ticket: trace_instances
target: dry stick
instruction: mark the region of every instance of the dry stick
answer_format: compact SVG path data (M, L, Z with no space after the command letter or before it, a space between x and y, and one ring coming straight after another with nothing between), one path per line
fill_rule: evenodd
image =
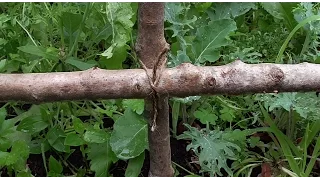
M158 115L157 108L158 110L159 92L157 85L158 86L161 75L167 61L167 57L163 58L163 56L165 56L169 49L169 46L166 42L166 45L159 55L158 56L157 60L153 68L153 75L152 73L153 78L151 78L146 67L143 62L139 59L139 62L142 68L144 69L149 80L149 83L153 90L152 94L153 104L153 109L154 111L152 124L151 129L152 133L155 130L156 126L156 120Z

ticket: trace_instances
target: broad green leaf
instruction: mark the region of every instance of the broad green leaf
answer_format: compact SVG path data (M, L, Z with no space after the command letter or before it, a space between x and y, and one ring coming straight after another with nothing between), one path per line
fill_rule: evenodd
M0 72L3 70L6 64L6 61L8 60L4 59L2 60L0 60Z
M53 156L50 156L49 161L49 169L50 171L58 174L62 173L63 169L63 168L60 162L56 160Z
M222 3L214 3L214 7L207 10L208 15L212 21L217 20L224 19L228 19L237 17L244 14L250 10L256 8L256 6L254 2L224 2Z
M123 100L123 105L125 108L129 108L136 112L137 114L141 115L143 113L144 109L144 100L142 99L127 99Z
M19 124L17 128L17 130L24 132L33 134L34 133L39 132L49 126L49 122L44 121L41 116L31 116L22 120Z
M113 151L112 152L109 142L109 138L106 142L99 144L94 143L92 144L88 144L88 153L87 151L88 159L92 161L90 161L90 169L95 172L95 176L98 177L104 177L109 176L109 173L108 172L110 167L112 163L114 163L118 160L116 156ZM110 134L107 135L110 137Z
M70 146L79 146L85 144L85 142L81 137L80 138L78 134L74 133L69 133L71 134L68 134L65 140L64 144Z
M106 142L109 138L109 134L104 130L100 129L91 129L87 130L84 134L84 140L89 143L102 143Z
M75 131L80 134L83 134L85 130L85 126L83 122L78 118L77 117L73 117L73 126Z
M73 66L74 66L80 70L86 70L92 68L92 67L97 66L97 63L92 63L84 62L80 60L77 58L73 57L69 57L65 62Z
M111 135L110 142L113 151L119 159L123 159L124 160L136 157L141 154L144 150L148 148L147 129L147 123L142 116L137 114L129 108L125 110L124 115L117 120L114 125L114 129Z
M121 46L123 47L119 47L115 48L115 49L111 58L108 59L107 57L101 57L101 59L100 60L104 68L105 67L107 69L123 69L122 63L126 60L127 56L127 47L125 46Z
M140 155L132 159L130 159L126 170L125 173L125 177L138 177L141 171L141 169L143 165L145 157L145 153L141 153Z
M221 19L223 20L212 21L206 26L205 26L198 28L194 42L192 45L193 52L195 57L195 62L198 63L203 63L207 61L211 62L215 62L220 56L219 49L220 47L228 45L228 42L226 38L227 38L229 34L237 29L236 24L233 20L227 19Z
M0 167L6 166L7 165L7 161L8 157L10 154L8 152L4 152L0 151Z
M29 45L25 45L27 46L22 46L18 47L19 50L24 52L27 53L41 57L56 61L57 59L58 61L58 51L57 49L52 47L47 49L44 48L39 46Z
M63 12L61 18L61 20L66 32L70 35L68 36L72 36L72 34L78 30L82 21L82 15L78 14L74 14L69 12Z
M47 136L46 137L50 145L55 149L60 152L70 152L70 147L65 145L64 146L65 136L66 136L64 132L59 128L57 127L53 127L55 128L51 128L47 134Z
M29 154L29 149L26 143L27 142L21 141L15 141L12 146L11 151L7 157L6 162L6 164L7 166L12 165L19 161L20 159L22 160L26 160L28 158Z
M198 110L194 112L194 116L199 119L202 124L206 124L209 123L213 125L215 125L218 118L215 114L207 110L203 109L199 110Z
M260 2L261 6L269 13L273 16L278 19L284 19L285 21L285 22L290 30L294 30L293 29L297 24L297 23L294 18L294 16L292 12L294 8L298 5L298 3L290 2L292 3L284 2Z

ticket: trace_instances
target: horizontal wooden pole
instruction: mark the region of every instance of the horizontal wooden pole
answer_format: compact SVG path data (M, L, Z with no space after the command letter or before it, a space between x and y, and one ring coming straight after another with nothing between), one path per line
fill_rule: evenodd
M229 94L233 95L249 93L278 92L309 91L314 91L320 89L320 65L308 63L294 64L247 64L237 60L232 63L221 66L197 66L187 63L182 64L174 68L165 69L162 74L158 87L159 92L166 94L172 97L182 97L200 95ZM106 99L129 98L143 98L150 95L152 90L145 71L141 69L111 70L105 70L97 68L93 68L84 71L70 72L38 73L22 74L0 74L0 101L8 101L13 100L37 103L46 102L68 100L87 100Z

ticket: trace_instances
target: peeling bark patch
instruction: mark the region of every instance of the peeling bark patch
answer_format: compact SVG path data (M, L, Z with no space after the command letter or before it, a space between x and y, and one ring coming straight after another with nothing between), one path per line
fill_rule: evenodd
M273 67L272 66L271 71L269 75L273 82L275 82L275 84L279 84L284 79L284 75L283 71L279 68L275 67Z

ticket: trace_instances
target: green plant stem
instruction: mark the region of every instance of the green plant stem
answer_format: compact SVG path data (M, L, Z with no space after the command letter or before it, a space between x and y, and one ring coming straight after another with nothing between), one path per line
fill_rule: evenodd
M172 164L173 164L183 170L191 175L197 175L195 174L181 166L181 165L178 164L173 161L172 160Z
M319 20L320 20L320 15L314 15L304 20L297 25L295 27L290 33L285 41L281 47L276 59L275 63L280 63L281 61L282 56L289 42L293 36L296 32L297 31L306 24L312 21Z
M48 173L48 168L47 167L45 153L44 149L44 145L45 144L41 143L41 153L44 166L46 173L47 175Z

